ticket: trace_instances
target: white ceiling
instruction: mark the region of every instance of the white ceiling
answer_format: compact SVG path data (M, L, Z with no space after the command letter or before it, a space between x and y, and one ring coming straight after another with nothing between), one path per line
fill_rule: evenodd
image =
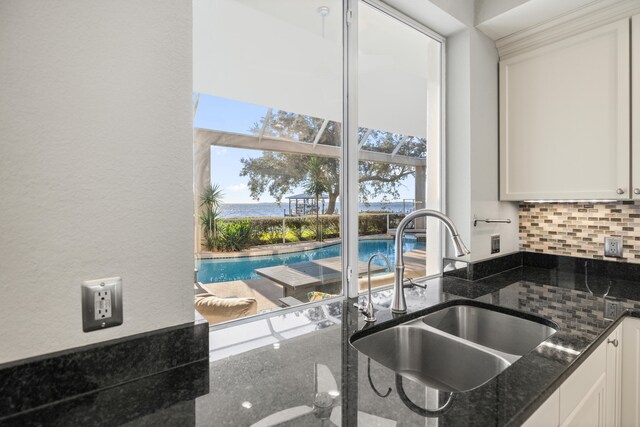
M475 26L492 39L496 40L522 30L535 26L572 11L598 2L613 2L617 0L382 0L386 3L444 36L448 36L465 29Z
M341 0L194 0L194 91L243 102L342 122L342 47ZM427 96L427 82L430 56L438 59L439 44L429 37L367 5L359 7L359 45L358 114L359 126L426 138ZM323 36L322 18L317 12L318 6L328 6L331 10L325 19Z
M476 21L476 27L494 40L499 39L524 29L535 26L572 11L591 4L601 2L601 0L477 0ZM509 8L504 7L509 4Z

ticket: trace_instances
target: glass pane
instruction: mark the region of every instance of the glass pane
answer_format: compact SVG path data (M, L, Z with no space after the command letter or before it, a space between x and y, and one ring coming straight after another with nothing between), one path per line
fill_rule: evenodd
M362 1L359 8L358 118L360 127L359 138L359 174L360 180L359 197L360 203L359 224L360 246L359 259L366 262L374 253L387 257L392 268L396 257L394 239L398 224L407 213L429 206L427 197L438 198L438 193L429 195L427 191L427 140L433 133L429 133L429 95L439 91L439 87L434 88L431 81L439 81L439 75L433 75L433 69L440 66L439 43L420 31ZM411 223L404 234L403 243L405 278L416 278L437 272L427 270L427 222L421 218ZM393 273L389 272L385 261L380 255L373 262L377 269L372 284L375 288L393 284ZM434 153L438 152L439 140L437 132L433 141ZM367 283L361 280L360 291ZM439 174L436 169L430 173Z
M195 134L195 181L197 224L194 230L198 291L204 297L196 298L196 310L212 324L279 310L283 308L342 294L339 202L339 183L342 107L342 46L341 1L335 0L323 1L327 13L321 12L316 1L260 0L195 0L194 8L194 100L197 104L194 118ZM311 322L294 331L277 331L278 339L316 326ZM223 300L211 300L209 294Z
M210 95L203 93L199 93L196 111L194 117L194 127L199 128L222 131L241 134L253 134L255 128L261 117L264 117L269 108L238 101Z

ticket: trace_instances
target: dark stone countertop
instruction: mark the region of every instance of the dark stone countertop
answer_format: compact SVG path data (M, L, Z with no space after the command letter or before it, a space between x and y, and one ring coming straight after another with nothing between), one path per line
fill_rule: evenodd
M353 301L328 301L217 329L210 332L209 359L75 398L0 420L0 425L163 425L246 426L258 423L262 426L333 425L355 426L430 425L424 416L408 407L398 393L395 373L363 355L349 344L349 338L364 326L362 317L353 306ZM448 409L436 417L438 426L479 425L485 426L520 425L555 390L626 315L640 313L640 282L610 279L544 268L521 267L474 282L448 277L429 280L426 289L416 287L405 290L409 311L407 318L417 317L435 310L434 306L458 299L472 299L541 316L556 323L559 331L484 385L465 393L457 393ZM402 380L407 399L432 409L442 403L448 394L430 389L410 380ZM392 291L386 289L374 293L377 321L370 331L401 320L392 318L389 309ZM618 302L624 311L616 321L604 320L604 294ZM330 393L316 396L318 390Z
M221 426L251 425L261 420L261 425L320 425L326 417L338 425L356 425L358 421L364 425L425 425L425 417L405 405L397 391L394 372L361 354L348 343L348 338L364 326L362 318L348 301L331 303L276 316L253 323L222 329L210 335L210 392L196 400L196 425ZM437 426L504 425L519 425L531 415L587 357L626 315L640 313L640 283L626 280L614 280L543 268L521 267L482 280L471 282L450 277L433 279L427 282L427 288L405 289L410 319L433 311L435 305L462 298L472 299L540 316L558 324L558 331L541 345L519 359L499 375L476 389L455 395L450 407L437 417ZM402 384L407 398L431 410L444 402L449 393L425 389L424 385L405 379ZM383 322L398 323L390 314L391 289L374 293L377 322L371 329L375 332ZM312 410L316 390L334 390L334 403L327 411ZM616 321L604 320L604 294L620 303L621 314Z

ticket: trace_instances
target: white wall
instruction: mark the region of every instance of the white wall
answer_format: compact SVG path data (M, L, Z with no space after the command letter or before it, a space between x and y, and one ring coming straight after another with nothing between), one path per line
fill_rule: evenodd
M468 248L472 251L470 236L471 232L469 219L471 207L470 157L471 125L470 112L470 43L466 30L448 38L446 46L446 83L446 181L446 211L456 225L461 236ZM449 249L446 253L452 257L453 251ZM448 237L445 241L450 249L450 243Z
M447 150L446 154L447 180L447 211L456 224L463 239L471 251L466 260L476 261L518 251L518 206L514 202L498 202L498 57L494 42L477 30L470 28L447 38ZM473 226L473 216L481 218L511 218L512 224L480 224ZM490 255L490 236L495 233L501 235L501 253Z
M191 43L192 17L190 0L58 0L5 0L0 3L0 275L0 363L193 321L192 182L192 60ZM82 332L80 290L82 280L121 275L124 289L124 325L88 333Z
M471 110L471 141L470 145L471 159L471 218L511 218L512 224L494 224L480 223L475 227L470 222L472 251L471 259L475 261L491 257L490 248L491 235L499 233L501 240L501 253L492 256L498 256L519 250L519 214L518 203L510 202L499 202L499 160L498 143L499 139L498 78L498 55L493 41L477 30L470 30L471 76L470 106Z

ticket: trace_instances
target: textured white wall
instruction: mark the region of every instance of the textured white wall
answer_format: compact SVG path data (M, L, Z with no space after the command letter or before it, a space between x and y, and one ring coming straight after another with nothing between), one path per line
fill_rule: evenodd
M478 223L477 228L471 224L471 244L473 248L471 259L475 261L519 251L519 207L517 203L499 201L499 162L498 143L499 139L498 124L498 55L494 42L478 30L470 29L471 77L470 105L471 109L471 179L471 215L480 218L512 219L512 224L496 224ZM501 252L492 256L490 242L492 234L499 234L501 239Z
M188 322L193 320L192 183L192 57L191 46L192 16L190 0L57 0L3 0L0 9L0 363ZM121 275L124 293L124 325L84 334L81 322L80 287L82 280Z
M470 28L447 38L447 196L447 211L458 227L460 234L472 252L465 260L476 261L518 251L518 204L498 201L498 58L494 42L477 30ZM488 218L511 218L512 224L481 224L473 226L473 216ZM501 235L501 252L493 256L490 252L490 236L496 233ZM450 247L447 252L451 257Z
M472 252L470 222L471 185L470 128L470 55L470 43L465 30L447 39L446 90L446 197L447 213L455 223L463 240ZM450 256L454 256L451 248L450 241L447 234L446 242L448 249L446 253ZM469 260L469 255L463 259Z

